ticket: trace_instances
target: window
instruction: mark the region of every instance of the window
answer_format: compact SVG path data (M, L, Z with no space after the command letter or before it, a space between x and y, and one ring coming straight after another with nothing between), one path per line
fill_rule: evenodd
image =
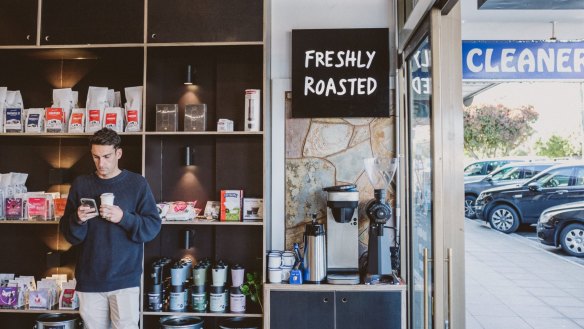
M560 168L549 172L539 178L537 182L540 186L545 188L562 187L569 186L571 181L575 182L576 180L572 177L573 167L567 167L565 168Z

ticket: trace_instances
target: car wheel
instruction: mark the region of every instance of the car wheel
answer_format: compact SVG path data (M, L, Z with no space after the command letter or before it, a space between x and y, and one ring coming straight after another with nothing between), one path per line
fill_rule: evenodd
M505 205L496 205L491 211L489 216L489 220L490 226L494 229L504 233L512 233L516 231L520 224L519 216L515 210L509 206Z
M466 218L472 219L476 218L475 205L476 197L468 195L469 196L465 196L464 209Z
M560 237L560 242L562 247L564 251L573 256L580 257L584 257L584 225L576 223L566 226L562 231Z

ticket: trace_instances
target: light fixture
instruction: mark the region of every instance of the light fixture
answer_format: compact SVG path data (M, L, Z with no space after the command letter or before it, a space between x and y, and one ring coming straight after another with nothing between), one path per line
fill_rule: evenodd
M552 34L550 38L549 37L549 41L557 41L557 39L555 35L556 25L556 21L552 21L551 24L552 22Z
M194 240L195 232L194 230L184 230L183 233L183 248L185 249L189 249L194 246L193 245Z
M193 70L192 65L188 64L190 65L187 65L187 70L184 84L187 85L192 85L194 82L194 75L196 74L196 70Z
M195 164L194 148L193 150L190 146L186 146L184 149L184 153L183 155L184 159L183 164L185 166L191 166Z

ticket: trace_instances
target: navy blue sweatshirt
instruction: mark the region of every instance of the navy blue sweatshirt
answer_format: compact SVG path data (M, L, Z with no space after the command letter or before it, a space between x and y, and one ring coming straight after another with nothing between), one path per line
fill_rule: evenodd
M105 292L139 286L142 270L143 244L155 238L161 229L161 220L157 210L155 200L147 181L140 175L123 169L120 174L110 179L101 179L95 174L80 176L73 182L69 193L65 211L60 223L61 229L67 241L74 245L79 245L79 256L75 271L75 275L77 282L77 290L83 292ZM99 209L100 203L100 197L101 193L113 193L115 197L114 204L122 209L124 218L118 223L112 223L98 216L90 219L84 223L80 223L77 213L81 198L91 198L95 200Z

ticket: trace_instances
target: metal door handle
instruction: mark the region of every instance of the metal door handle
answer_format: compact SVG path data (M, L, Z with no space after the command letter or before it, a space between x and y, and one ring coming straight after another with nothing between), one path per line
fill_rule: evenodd
M428 288L428 262L430 261L428 258L428 249L424 247L423 254L423 276L424 280L423 285L423 292L424 296L423 300L424 306L423 311L424 309L424 329L428 329L429 327L428 311L429 307Z
M449 327L451 327L453 322L452 321L453 289L453 282L452 278L453 272L453 252L452 248L448 248L448 313Z
M557 193L555 194L560 194L561 195L568 192L568 190L559 190L555 192Z

